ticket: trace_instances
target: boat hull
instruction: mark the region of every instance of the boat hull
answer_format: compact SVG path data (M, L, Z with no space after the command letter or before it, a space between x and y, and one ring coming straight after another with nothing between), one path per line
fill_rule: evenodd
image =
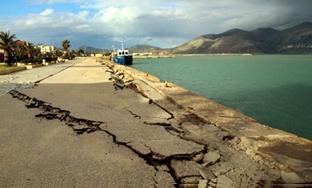
M133 57L131 56L115 56L114 58L113 56L113 61L118 64L125 65L132 65L133 63Z

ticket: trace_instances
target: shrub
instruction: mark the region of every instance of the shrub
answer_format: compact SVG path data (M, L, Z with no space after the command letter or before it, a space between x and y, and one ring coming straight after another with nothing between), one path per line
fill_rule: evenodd
M19 62L27 64L28 63L33 63L33 58L28 58L30 59L23 59L19 61Z
M32 59L32 63L37 64L41 64L43 59L43 57L41 56L37 56Z
M75 58L76 56L74 54L70 54L66 53L63 57L63 59L67 59L71 60Z

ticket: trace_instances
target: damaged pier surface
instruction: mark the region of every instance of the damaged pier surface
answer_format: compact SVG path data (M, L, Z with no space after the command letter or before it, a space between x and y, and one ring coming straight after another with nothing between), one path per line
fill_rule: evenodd
M151 77L142 79L139 72L120 66L116 66L109 63L101 64L93 58L81 58L66 68L48 75L43 76L39 80L35 79L21 87L14 87L0 98L1 109L0 142L0 187L10 187L14 186L31 187L61 186L70 187L178 187L258 187L279 184L308 184L311 177L311 162L308 157L312 152L306 150L306 174L298 173L292 169L283 168L266 162L260 158L255 159L239 146L242 137L230 130L221 128L214 122L207 121L201 114L196 113L194 109L187 109L169 97L165 97L157 88L160 83L156 78Z

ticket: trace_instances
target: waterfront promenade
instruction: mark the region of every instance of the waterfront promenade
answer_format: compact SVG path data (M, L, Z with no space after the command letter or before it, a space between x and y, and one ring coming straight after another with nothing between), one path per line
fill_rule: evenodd
M311 142L274 129L264 128L253 120L236 112L208 101L172 84L164 84L154 77L130 68L113 65L102 59L100 63L94 58L79 58L73 61L17 73L12 75L0 76L1 91L0 102L0 187L208 187L253 187L271 184L284 183L291 184L304 183L308 184L312 177ZM281 145L276 144L277 135L281 140ZM266 130L266 132L256 133L260 130ZM252 122L251 128L245 128ZM246 134L253 134L250 138Z

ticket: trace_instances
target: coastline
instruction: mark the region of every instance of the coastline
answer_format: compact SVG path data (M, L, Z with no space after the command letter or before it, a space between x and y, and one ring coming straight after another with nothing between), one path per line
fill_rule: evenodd
M191 56L189 57L196 56L251 56L266 55L270 55L274 56L278 55L285 56L289 55L294 56L292 55L301 56L312 56L312 54L310 53L296 53L292 54L282 53L275 53L271 54L265 53L234 53L212 53L208 54L174 54L177 56Z
M294 135L267 127L240 113L170 83L163 83L156 77L129 67L113 64L104 59L91 58L79 58L59 66L49 66L17 73L13 79L5 79L17 84L15 88L10 86L0 98L0 103L7 108L0 108L3 123L0 127L1 148L0 155L4 160L0 160L0 166L5 169L0 175L6 181L0 181L0 186L17 185L26 185L30 187L39 187L43 184L59 186L64 185L120 187L186 187L196 188L200 185L214 187L257 187L264 185L273 186L277 183L309 185L311 178L311 141L303 139ZM39 169L46 169L43 174ZM1 87L6 88L6 83ZM12 75L1 77L6 78Z
M211 53L209 54L176 54L174 55L181 56L191 56L189 57L196 56L204 56L208 55L223 56L237 56L235 55L240 56L248 56L257 55L262 55L260 54L243 53Z
M309 98L311 91L311 85L312 81L309 70L312 70L311 56L303 56L257 55L248 57L238 56L212 56L179 57L173 59L161 60L139 61L132 66L135 68L157 76L163 81L170 81L198 94L206 97L231 108L235 109L255 119L260 123L296 134L305 138L312 139L312 133L310 127L312 120L308 115L312 110Z
M294 134L267 126L259 123L254 119L223 105L187 90L172 83L162 83L159 78L149 74L130 67L125 67L118 65L114 65L115 69L123 71L139 81L137 82L143 93L151 99L157 101L167 100L168 109L173 108L168 105L168 101L177 107L195 115L206 122L215 126L229 133L233 138L238 139L237 149L242 150L256 161L263 161L269 165L273 165L277 168L288 171L288 170L296 172L299 176L304 176L308 179L312 177L312 159L308 159L312 157L312 141L308 139L300 137ZM154 92L158 93L156 96ZM109 63L108 61L103 64Z
M176 56L174 55L151 55L147 56L133 56L134 59L154 59L157 58L155 59L162 58L173 58Z

